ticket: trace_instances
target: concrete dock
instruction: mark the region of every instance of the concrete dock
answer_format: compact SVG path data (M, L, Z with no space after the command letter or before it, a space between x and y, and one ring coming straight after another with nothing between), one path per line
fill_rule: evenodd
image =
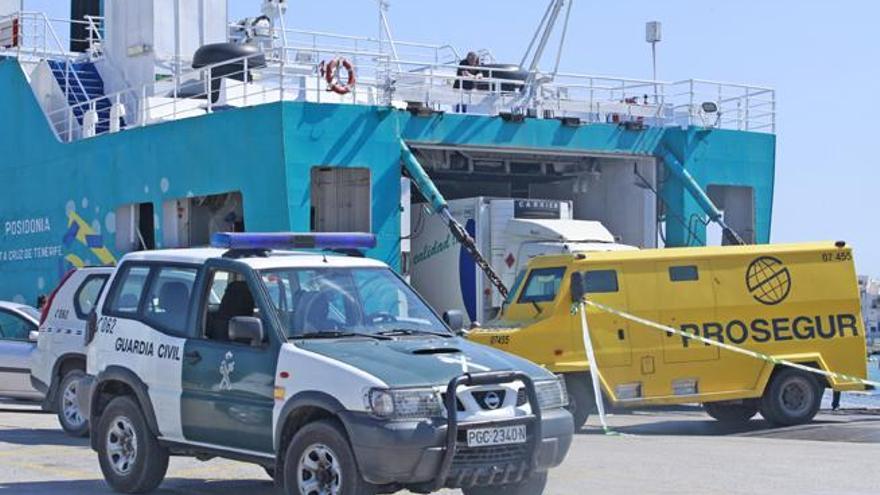
M725 428L694 407L611 415L609 422L620 435L603 435L595 418L591 418L585 431L577 435L566 463L553 471L547 493L554 495L589 493L616 494L775 494L784 493L813 494L877 494L879 489L875 474L880 456L880 412L849 410L841 412L821 411L814 424L775 430L758 418L743 428ZM102 480L95 453L88 448L86 439L71 439L63 434L54 415L46 414L31 405L4 401L0 405L0 494L97 494L112 493ZM227 460L200 461L173 457L166 480L156 494L278 494L261 468Z

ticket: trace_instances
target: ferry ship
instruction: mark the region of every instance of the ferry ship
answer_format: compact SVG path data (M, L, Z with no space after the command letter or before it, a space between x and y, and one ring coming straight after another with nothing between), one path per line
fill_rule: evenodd
M295 29L284 24L287 1L267 0L252 18L229 21L226 0L72 0L70 20L27 9L27 0L0 0L0 134L0 233L0 298L33 303L71 267L112 263L131 250L202 245L216 231L363 231L377 234L378 245L368 253L407 274L412 262L410 208L425 200L413 185L412 160L402 159L409 149L431 185L447 199L483 196L571 201L573 218L601 221L621 243L642 247L705 245L708 224L716 220L743 242L769 243L775 166L775 90L766 87L695 79L667 81L560 72L552 52L562 45L573 0L552 0L546 10L535 9L538 27L520 62L496 60L490 46L478 53L479 65L462 74L463 50L450 45L394 40L386 2L379 2L382 34L370 37Z

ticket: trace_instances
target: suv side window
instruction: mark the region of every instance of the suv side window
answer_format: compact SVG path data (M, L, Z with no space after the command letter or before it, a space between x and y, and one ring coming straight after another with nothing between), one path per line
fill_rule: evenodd
M107 275L90 275L84 281L77 290L74 296L74 307L77 317L81 320L85 320L92 313L109 276Z
M111 312L120 314L124 316L133 316L137 315L139 306L150 271L150 268L146 266L129 266L121 276L121 280L114 284L114 293L112 296L108 307Z
M232 318L243 316L259 316L255 301L246 279L241 274L228 270L216 269L209 272L208 287L207 307L202 308L204 319L204 325L201 336L207 339L222 342L229 342L228 326ZM268 341L268 332L264 336L264 342Z
M181 336L187 336L187 323L192 295L192 290L198 272L197 268L169 266L159 268L150 285L144 315L144 321L172 335Z
M27 341L30 331L37 330L35 326L23 318L13 313L4 310L0 310L0 340L17 341Z

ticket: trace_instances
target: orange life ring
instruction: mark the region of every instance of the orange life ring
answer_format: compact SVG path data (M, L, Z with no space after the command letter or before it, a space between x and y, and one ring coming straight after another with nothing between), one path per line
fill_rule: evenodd
M352 89L356 83L356 77L353 65L350 61L342 57L338 57L327 62L322 61L320 65L320 71L321 75L328 84L327 90L342 95L348 94ZM341 79L341 69L345 69L347 75L347 79L344 84Z

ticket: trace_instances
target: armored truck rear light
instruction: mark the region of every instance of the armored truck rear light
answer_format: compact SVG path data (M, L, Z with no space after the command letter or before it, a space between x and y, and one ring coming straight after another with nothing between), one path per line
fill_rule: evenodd
M376 238L374 234L365 233L243 233L219 232L212 235L211 243L213 247L235 250L302 249L330 249L349 250L370 249L376 247Z

